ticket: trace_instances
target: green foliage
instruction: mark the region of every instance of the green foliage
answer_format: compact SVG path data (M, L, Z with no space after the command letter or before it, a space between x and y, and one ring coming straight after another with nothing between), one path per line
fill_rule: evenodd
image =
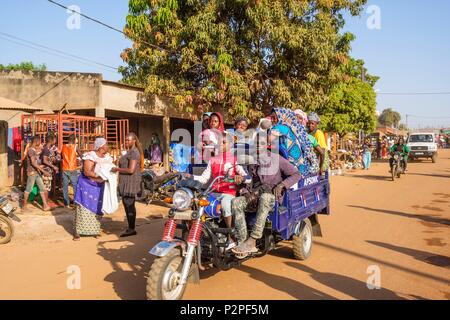
M392 127L398 127L401 120L401 116L398 112L393 110L392 108L388 108L388 109L383 110L381 114L378 119L379 124L383 126Z
M37 71L44 71L48 70L45 64L39 65L35 65L31 62L22 62L18 64L9 64L5 66L1 64L0 65L0 71L5 71L3 70L10 71L18 70Z
M359 14L367 0L165 0L130 0L126 27L124 31L134 42L133 46L124 50L121 56L128 66L121 68L124 82L145 87L147 94L163 94L170 97L186 110L200 112L205 111L215 105L227 110L230 115L245 114L251 118L257 117L276 105L307 110L317 110L320 114L330 97L336 104L339 94L331 90L345 90L345 95L341 98L347 101L359 100L350 93L359 88L366 91L360 95L368 96L370 88L352 81L342 84L343 66L347 60L353 35L339 33L344 24L343 13L348 10L353 16Z
M360 130L370 133L376 129L376 95L373 88L379 78L368 74L364 66L364 61L351 59L342 65L342 81L331 89L328 101L319 110L322 115L322 127L327 131L343 134L351 132L357 132Z

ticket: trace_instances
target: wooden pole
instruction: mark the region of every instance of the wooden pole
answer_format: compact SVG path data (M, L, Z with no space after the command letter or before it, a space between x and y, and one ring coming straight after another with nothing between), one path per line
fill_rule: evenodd
M170 117L168 116L164 116L163 119L163 126L164 146L164 151L163 155L164 167L167 172L170 168L169 161L170 139L171 134L170 121Z

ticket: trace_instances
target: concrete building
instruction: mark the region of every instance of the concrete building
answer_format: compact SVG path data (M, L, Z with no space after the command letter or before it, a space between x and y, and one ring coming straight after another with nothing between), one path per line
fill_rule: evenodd
M70 112L74 112L78 115L105 117L109 119L129 119L129 130L136 133L139 137L144 147L149 147L153 131L158 134L163 144L163 150L168 150L170 141L170 134L175 129L184 128L194 133L194 120L200 119L200 115L187 113L180 110L172 105L168 99L155 96L150 97L144 93L144 89L120 83L103 80L102 74L92 73L60 72L37 71L0 71L0 96L10 100L36 108L51 111L58 111L65 105ZM20 114L17 114L10 126L20 126ZM165 164L168 164L168 155L165 151Z
M19 181L18 169L20 157L20 152L17 152L18 148L14 146L14 137L18 135L19 131L13 131L21 126L21 116L25 114L36 113L36 114L43 113L48 114L54 112L51 110L46 110L8 99L0 96L0 178L0 187L3 187L12 185Z

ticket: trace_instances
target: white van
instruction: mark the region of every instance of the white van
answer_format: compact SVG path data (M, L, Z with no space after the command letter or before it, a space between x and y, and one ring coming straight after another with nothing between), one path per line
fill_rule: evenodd
M438 146L436 142L436 137L434 133L411 133L408 138L407 144L411 151L409 157L412 160L423 158L431 159L434 164L437 160L438 152Z

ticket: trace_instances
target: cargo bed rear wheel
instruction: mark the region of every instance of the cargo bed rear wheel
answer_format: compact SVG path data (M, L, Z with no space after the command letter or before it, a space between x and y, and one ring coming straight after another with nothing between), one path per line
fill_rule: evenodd
M299 235L294 235L292 240L293 244L293 252L295 259L300 260L304 260L308 259L311 254L313 242L313 232L311 222L308 218L302 221L302 227L301 231Z

